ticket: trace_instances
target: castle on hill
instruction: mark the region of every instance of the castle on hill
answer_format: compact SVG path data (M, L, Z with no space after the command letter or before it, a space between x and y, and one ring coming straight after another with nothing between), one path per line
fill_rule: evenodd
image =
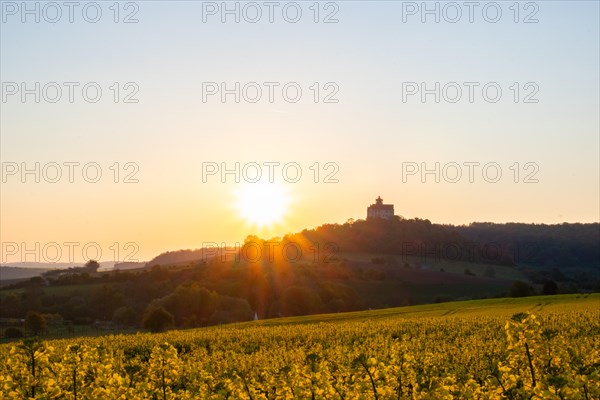
M376 200L376 204L371 204L367 209L367 220L379 218L384 219L391 219L394 215L394 208L393 204L383 204L383 201L380 196Z

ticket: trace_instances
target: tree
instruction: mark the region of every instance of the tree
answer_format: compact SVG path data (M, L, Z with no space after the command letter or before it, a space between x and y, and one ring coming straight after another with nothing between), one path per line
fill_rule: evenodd
M513 282L510 289L509 294L510 297L524 297L529 296L530 292L529 285L527 282L521 281L513 281Z
M187 282L178 286L173 293L159 299L155 305L162 306L175 317L175 325L179 326L185 324L185 321L196 321L200 322L208 320L215 310L219 296L216 292L210 291L196 283Z
M142 321L142 326L152 332L159 332L164 330L174 324L174 316L162 307L149 306L149 308L147 309Z
M89 260L82 269L86 271L86 272L90 272L95 273L100 268L100 264L95 260Z
M558 293L558 287L557 285L554 281L550 280L544 284L542 293L545 295L554 295Z
M46 331L47 324L46 320L43 315L37 312L33 311L29 311L26 317L25 322L25 327L33 332L36 336Z

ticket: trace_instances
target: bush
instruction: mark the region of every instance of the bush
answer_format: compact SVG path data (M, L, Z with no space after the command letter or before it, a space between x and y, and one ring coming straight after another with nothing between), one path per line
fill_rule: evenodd
M7 327L4 333L4 337L8 339L21 338L25 337L23 332L20 328L14 327Z

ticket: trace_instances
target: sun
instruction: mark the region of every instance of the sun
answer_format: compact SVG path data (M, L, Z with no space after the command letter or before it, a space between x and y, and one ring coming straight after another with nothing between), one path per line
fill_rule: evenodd
M240 216L250 224L263 227L275 224L281 222L287 212L290 201L289 195L283 186L275 183L261 182L255 183L245 183L241 184L236 192L236 208Z

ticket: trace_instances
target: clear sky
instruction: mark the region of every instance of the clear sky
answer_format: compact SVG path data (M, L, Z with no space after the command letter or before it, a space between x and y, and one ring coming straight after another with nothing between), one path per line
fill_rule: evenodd
M271 9L262 2L227 2L229 9L239 8L239 24L233 14L222 14L222 2L178 1L120 2L116 16L114 2L79 2L69 23L69 10L58 1L59 10L39 2L39 23L16 2L1 1L0 58L2 88L1 131L2 189L0 193L1 242L18 244L19 248L3 246L2 262L21 261L25 245L37 250L38 261L48 261L41 250L49 243L61 244L63 262L69 258L64 242L78 242L75 259L80 262L84 243L99 243L103 260L148 260L162 251L201 247L203 242L234 243L253 233L269 237L354 218L366 218L366 208L378 196L395 205L396 214L409 218L418 217L441 223L466 224L475 221L555 223L599 221L599 2L590 1L480 2L471 10L462 3L430 2L426 6L440 14L422 14L422 2L381 1L275 2ZM231 174L223 184L219 173L203 177L203 165L235 167L256 164L279 162L272 184L236 184ZM280 169L285 163L298 163L303 176L298 183L286 182ZM221 99L221 83L231 90L240 82L240 100L237 104L232 93ZM40 183L33 174L22 176L23 167L33 169L40 162ZM40 103L35 103L35 93L22 96L22 88L36 92L35 83L40 82ZM433 174L421 176L422 167L433 170L439 162L439 183ZM262 91L262 98L253 104L256 86L249 84L255 81ZM127 243L135 243L136 255L127 259ZM86 182L94 178L96 164L103 174L97 183ZM268 100L269 88L263 82L273 82L273 102ZM70 183L66 163L73 163L74 177ZM472 183L468 179L469 163L475 161ZM96 86L103 91L98 101L92 104ZM314 182L315 161L319 163L319 183ZM63 177L52 183L58 163ZM333 173L338 182L324 183L327 174ZM62 91L61 99L52 104L58 85ZM297 87L303 91L298 101L292 102ZM88 99L82 96L82 87L88 83ZM138 183L123 183L129 173ZM73 82L73 103L66 82ZM91 164L84 179L81 166ZM115 258L113 242L122 250ZM436 81L441 101L435 102ZM492 183L498 168L503 176ZM453 103L459 87L463 96ZM457 164L463 177L455 179ZM126 16L138 22L122 23ZM498 87L503 93L493 102ZM281 90L288 83L287 98ZM32 11L37 2L27 2ZM422 88L431 92L422 98Z

